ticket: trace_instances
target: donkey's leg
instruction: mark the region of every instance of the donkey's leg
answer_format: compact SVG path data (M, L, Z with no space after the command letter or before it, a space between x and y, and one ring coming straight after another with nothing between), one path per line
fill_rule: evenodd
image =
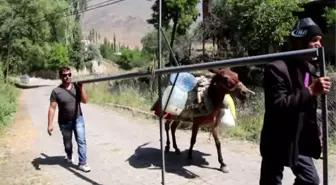
M178 147L177 146L176 139L175 135L176 131L177 128L180 123L180 121L173 121L172 125L171 126L171 131L173 142L173 146L175 150L175 153L179 155L180 153L180 151Z
M219 127L216 125L212 130L212 134L214 138L216 146L218 158L218 162L220 163L220 170L225 173L228 173L229 171L227 165L224 163L221 150L221 145L219 137Z
M165 123L165 128L167 141L166 142L165 152L169 152L170 148L170 146L169 133L170 125L171 121L167 120Z
M193 148L196 142L196 139L197 135L200 125L199 126L198 122L193 122L192 129L192 134L190 142L190 147L188 153L188 159L191 160L192 158L192 154Z

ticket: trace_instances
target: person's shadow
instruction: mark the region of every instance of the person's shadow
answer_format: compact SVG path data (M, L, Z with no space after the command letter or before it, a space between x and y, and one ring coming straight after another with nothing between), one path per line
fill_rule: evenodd
M43 158L39 157L34 159L31 163L33 163L32 164L36 170L41 170L40 165L57 165L64 168L69 171L71 172L78 177L92 184L93 185L100 185L99 183L83 175L77 171L78 167L76 165L67 163L65 160L64 156L55 156L51 157L43 153L40 154L45 158Z
M177 155L173 152L169 153L165 153L165 166L166 172L175 174L186 178L191 179L198 177L199 176L184 167L187 166L193 165L198 167L219 170L214 168L204 166L209 164L203 156L208 156L211 154L207 154L194 150L193 153L193 158L192 162L188 161L187 158L188 150L184 150L186 151L181 152L181 155ZM138 168L161 169L162 164L161 151L160 149L149 147L143 147L150 143L146 143L139 146L135 151L133 155L126 160L133 168ZM153 166L155 168L149 168Z

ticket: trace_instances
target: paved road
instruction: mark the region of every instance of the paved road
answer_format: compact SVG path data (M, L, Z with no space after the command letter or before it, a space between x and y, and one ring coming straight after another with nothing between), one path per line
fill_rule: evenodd
M90 184L119 185L142 185L161 184L160 157L159 128L157 122L135 118L124 113L90 104L82 106L86 122L88 150L88 161L93 170L89 173L85 173L64 164L64 154L61 135L57 124L55 124L54 134L50 138L46 131L48 103L49 95L53 87L43 87L40 88L24 90L24 101L32 121L33 126L37 131L37 139L30 149L33 157L30 161L49 177L49 184L80 185ZM177 156L173 153L167 154L167 163L166 184L183 185L191 184L196 185L218 184L237 185L248 185L258 184L259 171L260 165L260 159L257 148L250 144L234 141L222 141L222 150L225 162L229 165L230 173L225 174L216 170L219 166L216 153L214 142L207 143L208 133L199 134L194 153L194 165L187 165L186 160L186 152L183 152L181 156ZM179 147L182 151L188 148L191 133L187 131L177 131L177 138ZM292 184L293 176L289 170L286 170L283 185ZM77 163L77 153L75 157Z

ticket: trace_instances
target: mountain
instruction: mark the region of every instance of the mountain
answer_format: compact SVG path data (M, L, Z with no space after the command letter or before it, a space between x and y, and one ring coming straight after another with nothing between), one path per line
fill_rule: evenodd
M141 38L147 33L153 30L153 26L148 24L145 20L149 19L152 13L151 6L154 4L155 0L126 0L110 5L85 12L83 21L84 23L84 28L85 36L91 29L95 29L101 36L101 41L105 37L109 39L109 40L113 40L114 32L116 35L116 40L122 44L127 45L131 47L140 46L141 44ZM108 0L88 0L88 7L100 3L105 2ZM201 3L198 6L199 12L201 9Z

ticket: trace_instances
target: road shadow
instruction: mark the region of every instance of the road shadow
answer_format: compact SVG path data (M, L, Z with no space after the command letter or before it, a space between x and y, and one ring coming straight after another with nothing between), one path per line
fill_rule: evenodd
M97 182L85 176L78 171L78 169L77 165L67 163L64 156L49 156L43 153L40 154L44 157L43 158L39 157L40 158L36 158L31 162L35 169L37 170L41 170L40 165L57 165L62 167L74 174L76 176L87 182L92 184L93 185L102 185Z
M205 166L209 164L203 156L210 156L210 154L203 153L194 149L193 154L193 158L192 162L188 161L187 158L188 150L184 150L179 156L173 152L165 153L165 164L166 172L175 174L183 177L189 179L200 177L191 171L185 168L187 166L191 166L191 165L214 170L218 170L218 169ZM150 143L146 143L139 146L135 151L133 155L126 160L132 167L137 168L161 169L161 150L156 148L148 147L143 147Z
M44 87L51 86L53 85L26 85L15 83L14 84L17 88L24 89L28 89L39 88Z

